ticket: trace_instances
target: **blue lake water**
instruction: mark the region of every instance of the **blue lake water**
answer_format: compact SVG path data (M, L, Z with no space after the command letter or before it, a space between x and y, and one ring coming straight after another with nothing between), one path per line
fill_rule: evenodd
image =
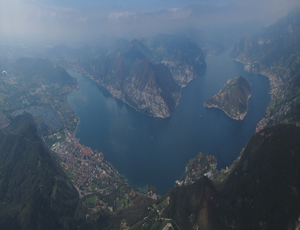
M181 91L182 95L178 105L171 117L165 119L149 117L136 111L121 101L112 97L105 89L95 83L87 77L72 71L68 73L77 78L79 90L71 92L68 96L68 102L80 120L75 136L80 139L80 143L94 149L99 148L103 151L105 158L125 177L133 188L144 188L148 184L157 187L160 195L167 193L174 185L176 180L182 176L187 162L201 151L217 156L218 168L224 168L234 161L255 131L256 125L265 114L266 109L270 101L269 90L269 80L265 76L250 74L244 71L244 66L240 63L233 61L229 56L229 51L219 55L211 56L206 58L207 70L205 74L193 80ZM216 94L224 85L228 79L237 76L243 76L252 83L251 88L252 95L249 101L249 112L243 121L236 121L229 118L222 110L205 108L203 104L206 99Z

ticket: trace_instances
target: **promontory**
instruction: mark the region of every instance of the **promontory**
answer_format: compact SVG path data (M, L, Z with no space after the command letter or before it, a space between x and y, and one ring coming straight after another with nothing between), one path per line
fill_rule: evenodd
M222 110L231 118L237 120L243 120L247 114L248 110L248 101L251 96L250 84L252 84L243 77L241 76L232 78L227 81L222 89L214 96L208 99L204 102L204 106L208 108L218 108Z

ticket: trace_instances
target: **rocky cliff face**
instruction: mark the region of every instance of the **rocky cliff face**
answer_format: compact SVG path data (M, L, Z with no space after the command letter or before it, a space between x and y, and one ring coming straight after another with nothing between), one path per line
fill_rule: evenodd
M174 80L167 67L160 64L154 64L149 61L151 58L151 52L140 42L136 40L119 49L113 53L97 61L95 67L95 79L108 90L113 96L122 100L138 110L148 115L162 118L170 116L178 103L180 96L180 88Z
M246 115L247 115L248 111L248 101L251 96L250 83L243 77L237 77L229 79L222 89L214 96L212 98L208 98L204 103L204 106L208 108L218 108L224 111L227 115L233 119L238 120L243 120Z
M173 78L168 69L164 65L160 64L152 64L150 61L146 60L140 64L138 69L134 74L130 82L125 85L123 91L125 95L123 100L126 100L126 96L131 99L131 104L135 104L138 109L143 111L147 114L152 115L159 117L169 117L175 108L178 103L180 96L180 88Z
M148 115L162 118L169 117L179 103L181 86L183 86L198 75L204 72L206 67L201 51L194 43L187 39L190 43L188 47L178 44L171 44L175 51L172 53L170 48L162 48L162 51L158 51L157 41L155 51L149 48L140 41L135 40L118 48L108 55L95 61L93 75L95 80L103 86L115 97L120 99L134 108ZM167 43L162 43L160 47L164 47Z
M273 125L284 120L299 120L299 116L297 112L300 109L299 102L300 95L299 90L299 84L294 82L299 82L300 74L300 9L295 9L284 18L279 20L274 24L269 27L258 32L252 37L244 34L239 36L231 55L236 60L242 62L245 66L245 70L251 72L265 75L269 78L271 87L271 102L266 114L266 117L258 124L257 131L268 125Z

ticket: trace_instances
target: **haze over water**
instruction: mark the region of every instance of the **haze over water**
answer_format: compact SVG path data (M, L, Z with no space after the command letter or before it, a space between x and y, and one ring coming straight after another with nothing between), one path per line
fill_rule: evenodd
M171 117L163 119L145 116L121 101L112 97L104 88L99 86L87 77L72 71L68 71L73 77L77 78L79 90L71 92L67 98L70 105L80 119L80 123L77 129L76 136L83 145L89 146L93 149L100 148L103 152L106 159L125 177L133 188L144 188L148 184L157 187L160 195L167 193L174 185L176 180L182 176L187 162L201 151L217 156L218 168L224 168L234 161L255 131L256 125L263 116L270 101L269 90L269 81L267 77L246 73L243 65L232 60L228 51L220 55L211 56L206 58L207 68L206 73L192 81L181 91L182 95L179 103ZM229 78L243 76L252 83L251 88L252 95L249 101L249 112L243 121L236 121L229 118L222 110L205 108L203 104L206 99L216 94L224 85Z

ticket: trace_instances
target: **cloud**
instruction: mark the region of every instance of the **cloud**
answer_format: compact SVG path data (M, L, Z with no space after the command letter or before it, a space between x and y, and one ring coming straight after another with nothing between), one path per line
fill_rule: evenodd
M87 17L81 17L77 19L77 22L86 22L87 21Z
M187 7L189 8L173 8L166 10L160 11L162 12L158 13L159 17L162 17L166 19L170 19L172 20L177 19L181 19L188 18L192 13L193 12L191 8Z
M80 13L80 11L76 9L72 8L63 7L51 6L44 6L51 9L52 9L56 11L62 12L73 13Z
M126 12L114 12L109 14L108 15L108 19L112 20L127 19L136 19L137 17L136 13Z
M175 13L180 9L176 8L171 8L173 9L170 9L167 11Z

